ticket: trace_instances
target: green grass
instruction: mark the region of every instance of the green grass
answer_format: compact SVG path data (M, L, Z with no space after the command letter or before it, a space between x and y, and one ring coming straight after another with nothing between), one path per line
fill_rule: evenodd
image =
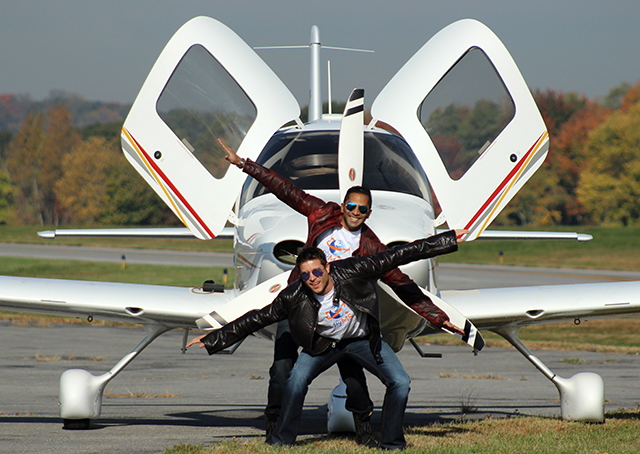
M94 262L69 260L54 260L13 257L3 257L0 261L0 275L63 279L87 280L109 282L133 283L182 286L201 286L205 280L211 279L218 283L223 283L223 267L201 267L128 264L123 270L121 263ZM227 283L227 287L232 287L234 276L234 269L230 266Z
M406 453L458 453L462 454L481 453L491 454L499 453L637 453L640 449L637 435L640 428L640 413L637 409L627 410L622 409L607 414L604 424L588 424L561 420L556 418L522 417L500 419L490 418L479 421L466 421L407 428L405 432L408 444ZM241 438L211 445L207 447L183 444L165 450L165 454L216 454L220 453L243 454L262 454L279 453L283 454L340 453L368 453L376 452L359 446L350 438L321 435L299 441L294 447L271 447L258 438Z

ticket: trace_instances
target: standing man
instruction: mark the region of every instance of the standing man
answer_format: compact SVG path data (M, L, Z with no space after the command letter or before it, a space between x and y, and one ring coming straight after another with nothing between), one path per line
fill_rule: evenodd
M296 269L300 277L281 292L272 303L260 310L254 310L219 329L195 338L187 344L187 348L199 342L211 355L233 344L256 331L280 320L288 319L292 337L303 349L287 381L283 398L283 407L276 427L268 443L276 445L290 445L295 442L304 401L309 385L315 377L340 360L358 363L377 376L387 387L383 405L380 447L387 449L404 449L406 445L403 432L403 420L409 391L410 379L394 352L381 337L376 281L384 273L404 264L457 250L457 236L464 231L447 232L372 255L327 263L324 253L316 247L305 248L297 258ZM335 324L335 313L343 313L344 323Z
M384 251L386 247L365 223L371 214L372 199L369 189L358 186L349 189L342 204L327 202L308 194L294 185L291 181L248 159L243 159L219 140L226 152L225 158L261 183L280 200L307 218L308 222L308 232L305 247L315 246L323 250L329 262L346 258L364 256ZM286 320L278 325L274 347L274 361L269 371L270 375L267 406L265 412L266 437L268 442L277 421L280 411L285 383L298 356L298 345L292 337ZM373 403L370 399L362 367L351 361L337 361L341 376L347 387L347 398L345 408L353 413L356 430L356 438L359 443L366 443L371 436L370 419L373 409ZM436 327L443 327L463 335L461 330L450 323L446 314L431 302L414 282L396 267L381 274L381 280L391 287L401 300ZM300 277L300 270L294 267L288 281L290 285Z

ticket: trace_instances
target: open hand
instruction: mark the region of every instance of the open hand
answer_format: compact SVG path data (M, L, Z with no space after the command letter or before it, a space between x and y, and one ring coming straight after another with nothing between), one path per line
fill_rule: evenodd
M199 348L203 348L204 347L204 343L201 342L202 338L203 338L208 334L204 334L194 338L186 344L186 348L188 348L193 345L199 343L200 343Z
M464 336L465 332L460 328L453 324L449 321L445 321L442 326L448 330L453 332Z
M471 232L467 229L455 229L455 231L458 243L462 242L462 236L467 234Z

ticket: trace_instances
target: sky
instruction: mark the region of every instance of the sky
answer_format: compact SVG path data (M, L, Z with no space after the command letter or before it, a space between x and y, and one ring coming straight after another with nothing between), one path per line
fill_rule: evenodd
M53 89L76 93L89 100L133 102L155 60L174 32L189 19L201 15L210 16L226 24L251 46L288 45L308 45L312 25L319 26L322 45L375 50L373 54L322 50L324 75L327 60L331 61L333 100L345 101L352 88L365 88L365 99L369 104L402 65L440 29L459 19L472 18L483 22L501 39L513 57L530 88L577 92L592 98L602 96L622 82L634 83L640 79L640 59L637 47L640 42L640 3L636 0L545 0L529 1L507 0L386 0L191 0L0 0L0 93L27 94L36 100L45 99ZM299 50L261 50L257 52L285 83L303 106L308 104L309 80L309 51Z

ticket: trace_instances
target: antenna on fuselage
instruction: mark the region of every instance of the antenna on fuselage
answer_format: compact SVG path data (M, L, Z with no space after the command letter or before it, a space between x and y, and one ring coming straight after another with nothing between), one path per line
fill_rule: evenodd
M322 119L322 101L321 78L320 56L322 48L334 50L375 53L371 50L326 46L322 46L320 39L320 34L318 26L314 25L311 27L310 42L308 47L310 50L310 90L308 116L308 123ZM305 48L308 46L262 46L253 48L257 50L266 49L292 49Z

